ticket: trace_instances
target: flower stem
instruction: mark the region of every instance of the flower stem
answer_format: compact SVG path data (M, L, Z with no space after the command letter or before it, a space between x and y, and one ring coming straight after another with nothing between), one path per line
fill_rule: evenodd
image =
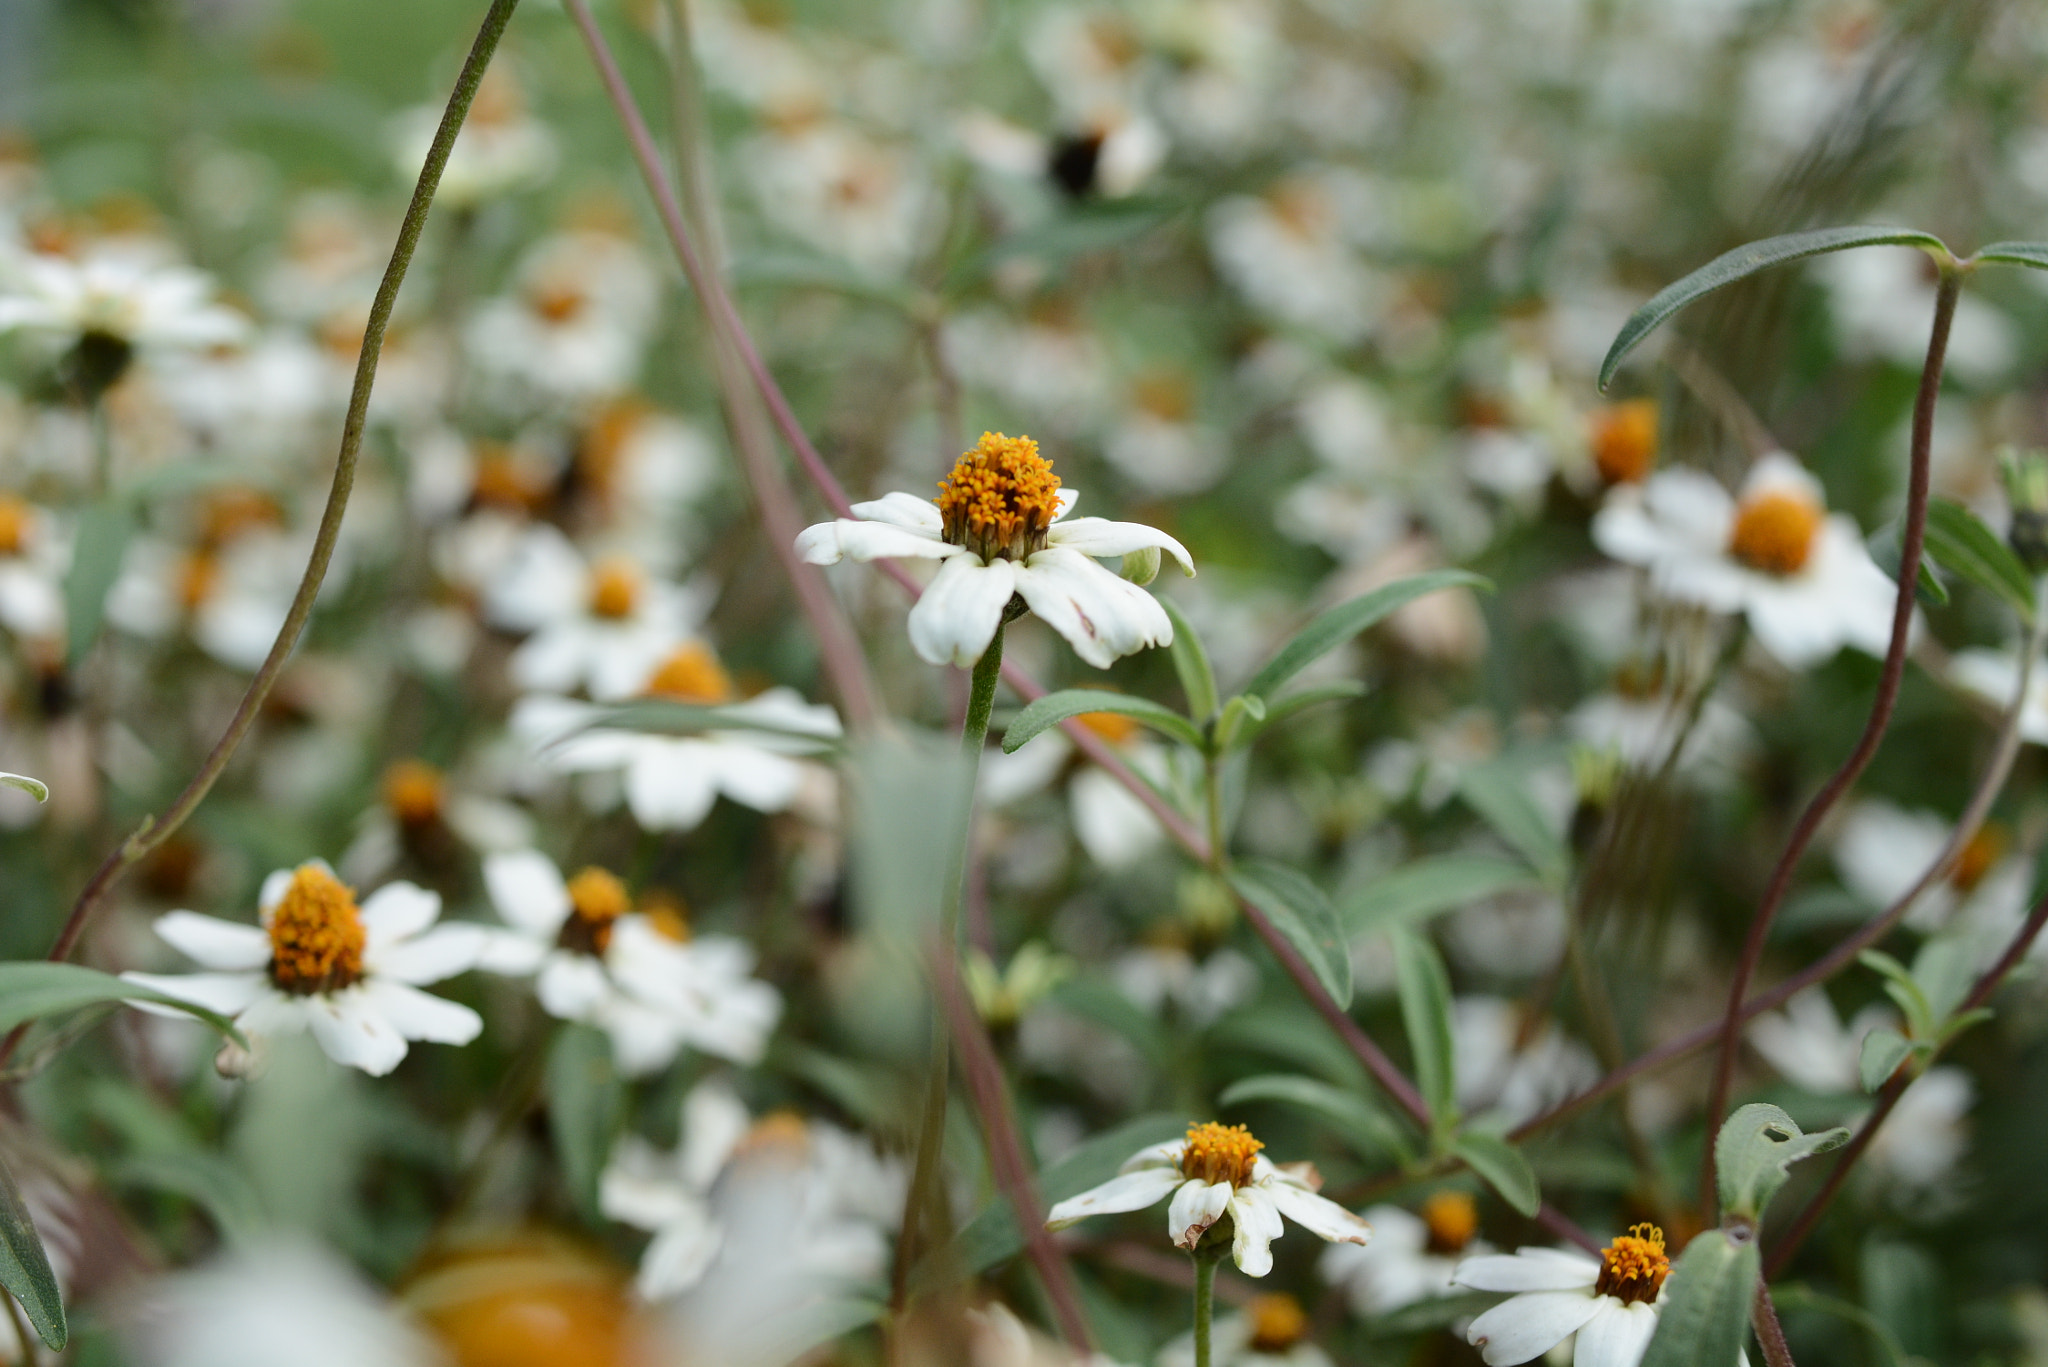
M1194 1367L1211 1367L1212 1355L1211 1339L1215 1277L1221 1249L1207 1250L1199 1248L1192 1254L1195 1266L1194 1311Z
M1927 353L1913 415L1908 485L1892 631L1875 696L1862 734L1852 753L1807 805L1781 854L1751 923L1730 985L1719 1033L1719 1050L1706 1113L1709 1127L1717 1126L1727 1110L1747 988L1758 968L1771 924L1788 891L1795 869L1825 816L1872 760L1887 727L1901 686L1923 548L1928 501L1932 424L1950 329L1964 274L1944 253ZM1713 1210L1717 1196L1713 1145L1704 1148L1700 1172L1699 1200L1703 1209Z
M1752 1320L1764 1358L1769 1367L1796 1367L1766 1284L1760 1277L1757 1283L1752 1316Z

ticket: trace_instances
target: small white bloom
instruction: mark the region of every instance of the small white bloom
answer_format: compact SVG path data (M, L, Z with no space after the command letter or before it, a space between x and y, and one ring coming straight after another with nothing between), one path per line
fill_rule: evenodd
M1333 1245L1322 1253L1318 1269L1324 1280L1341 1289L1354 1313L1369 1320L1423 1300L1453 1293L1453 1276L1461 1255L1478 1256L1492 1251L1485 1243L1472 1241L1478 1225L1477 1207L1469 1194L1452 1189L1434 1193L1424 1204L1421 1216L1397 1206L1381 1204L1361 1212L1375 1232L1368 1246Z
M916 653L929 662L972 666L987 649L1014 594L1068 641L1086 662L1105 669L1120 656L1172 641L1172 625L1155 598L1093 560L1153 548L1170 553L1190 576L1194 573L1188 551L1169 534L1138 524L1087 518L1061 522L1079 496L1062 488L1033 441L986 432L975 449L962 456L934 502L903 492L854 506L855 518L814 525L798 536L797 551L811 564L833 564L842 559L923 558L945 561L909 614L909 632Z
M133 349L199 349L242 341L250 323L243 314L212 301L213 281L205 273L186 267L162 264L147 253L108 247L76 259L48 254L27 254L14 259L8 280L0 281L0 334L15 330L51 335L66 345L89 335L103 336Z
M1639 1224L1609 1244L1598 1259L1577 1251L1524 1247L1515 1254L1468 1258L1456 1269L1455 1282L1477 1290L1517 1293L1473 1319L1466 1332L1467 1341L1479 1348L1488 1367L1508 1367L1535 1359L1575 1333L1573 1367L1638 1367L1654 1333L1669 1265L1661 1229Z
M1593 540L1608 556L1647 568L1653 589L1664 597L1727 613L1743 612L1762 646L1790 669L1820 663L1846 644L1881 657L1889 642L1897 586L1873 562L1851 518L1828 514L1820 482L1781 451L1760 458L1735 499L1700 471L1678 468L1659 471L1641 485L1617 485L1593 523Z
M547 125L528 114L521 88L502 63L493 65L486 73L442 173L436 198L452 207L473 208L476 204L546 180L554 171L559 155L556 138ZM425 160L445 110L436 103L409 109L392 120L390 138L394 169L407 180L416 178Z
M1276 1166L1259 1151L1264 1147L1243 1127L1208 1123L1190 1126L1186 1138L1148 1146L1126 1161L1111 1181L1056 1204L1049 1213L1047 1229L1060 1230L1091 1216L1147 1208L1170 1196L1167 1233L1176 1246L1191 1252L1215 1223L1228 1213L1233 1225L1232 1255L1239 1269L1252 1276L1265 1276L1272 1268L1271 1241L1283 1234L1283 1214L1325 1240L1364 1244L1371 1238L1371 1226L1354 1214L1316 1193L1321 1181L1309 1164Z
M481 1032L482 1020L472 1009L419 990L476 966L486 936L481 927L434 924L442 910L439 896L407 882L390 883L358 904L325 863L313 862L270 874L260 891L261 926L248 926L178 909L156 920L157 935L209 971L189 975L124 974L130 980L229 1017L252 1039L309 1030L331 1059L374 1075L387 1074L406 1056L409 1039L466 1045ZM166 1015L172 1008L140 1006Z
M634 562L614 558L588 562L558 529L542 524L526 532L486 597L492 623L507 629L532 633L511 657L510 670L515 684L534 691L564 694L584 685L600 702L621 699L638 688L696 624L703 611L702 593L648 577Z

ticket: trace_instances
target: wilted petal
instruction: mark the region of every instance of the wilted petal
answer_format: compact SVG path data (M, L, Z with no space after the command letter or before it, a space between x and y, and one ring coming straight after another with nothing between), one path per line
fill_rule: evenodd
M1172 625L1158 601L1146 590L1123 579L1080 552L1059 546L1035 553L1016 575L1015 589L1041 619L1067 639L1084 661L1105 669L1119 657L1153 645L1169 645L1172 640Z
M1174 1193L1168 1212L1168 1230L1170 1239L1179 1247L1191 1250L1196 1243L1230 1206L1233 1189L1228 1182L1205 1183L1198 1179L1189 1179L1181 1184Z
M1240 1270L1251 1276L1265 1276L1272 1268L1270 1242L1284 1233L1284 1224L1267 1188L1253 1186L1237 1190L1229 1203L1234 1225L1233 1258Z

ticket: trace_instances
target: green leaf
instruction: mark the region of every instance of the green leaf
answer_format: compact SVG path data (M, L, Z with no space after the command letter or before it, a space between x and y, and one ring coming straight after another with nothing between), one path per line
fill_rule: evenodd
M842 738L835 725L829 728L774 714L765 714L749 703L714 706L691 704L662 699L641 699L594 710L582 727L568 735L596 729L619 730L668 735L693 735L713 731L739 731L805 742L816 751L836 750ZM552 743L567 739L567 734Z
M1451 1150L1462 1159L1518 1213L1533 1219L1542 1203L1536 1176L1527 1159L1504 1139L1486 1133L1469 1132L1458 1135Z
M1974 261L2019 265L2036 269L2048 270L2048 244L2033 242L2000 242L1981 249L1970 259Z
M1570 854L1563 840L1529 791L1521 766L1510 760L1499 760L1467 770L1460 780L1460 794L1500 838L1524 858L1546 886L1560 891L1570 879Z
M1685 1249L1670 1272L1655 1331L1640 1367L1726 1367L1737 1362L1742 1354L1759 1277L1760 1251L1754 1236L1736 1241L1719 1228L1701 1233Z
M1429 856L1399 868L1347 896L1340 905L1341 920L1353 935L1376 931L1389 925L1422 923L1439 914L1512 889L1533 886L1528 869L1522 862L1481 854Z
M1329 899L1310 879L1290 867L1263 860L1247 860L1231 868L1230 883L1242 898L1265 914L1279 932L1305 958L1321 984L1340 1008L1348 1008L1354 991L1349 948Z
M1189 716L1202 723L1216 716L1219 700L1212 665L1198 635L1171 599L1160 597L1159 601L1172 624L1173 640L1170 649L1171 659L1188 702Z
M141 1155L121 1163L111 1175L117 1184L180 1196L202 1208L224 1238L234 1243L247 1243L260 1236L269 1223L259 1195L234 1159L208 1149L181 1149Z
M1938 1018L1927 996L1911 971L1890 955L1876 949L1865 949L1858 954L1858 961L1885 977L1884 989L1905 1015L1910 1029L1916 1037L1931 1038L1936 1032Z
M1463 570L1438 570L1400 579L1323 612L1307 624L1245 685L1244 692L1269 699L1279 687L1313 662L1413 600L1444 588L1464 586L1491 591L1491 582Z
M1342 680L1313 686L1268 701L1264 718L1249 728L1243 740L1247 743L1271 728L1310 708L1331 702L1346 701L1363 696L1368 691L1362 682L1355 680Z
M1819 254L1865 246L1886 245L1915 246L1947 254L1946 246L1936 237L1913 230L1879 226L1850 226L1803 231L1753 242L1731 250L1658 292L1627 320L1601 364L1598 388L1605 391L1621 361L1652 331L1690 303L1709 292L1773 266Z
M1938 935L1925 940L1915 956L1910 979L1917 987L1926 1005L1928 1028L1914 1032L1921 1038L1932 1039L1940 1034L1941 1026L1968 996L1976 981L1976 956L1971 945L1957 935Z
M2035 616L2035 593L2033 580L2011 549L1970 510L1951 500L1936 498L1929 501L1926 524L1926 550L1940 565L2000 597L2029 623Z
M147 987L79 965L38 961L0 962L0 1034L25 1022L102 1003L143 1002L176 1008L208 1024L226 1036L246 1044L230 1020L220 1014Z
M1896 583L1900 564L1902 524L1896 520L1878 529L1866 538L1866 548L1887 578ZM1948 589L1934 572L1935 562L1931 556L1923 555L1916 582L1916 600L1925 608L1946 607L1952 599Z
M1447 970L1433 943L1406 927L1394 927L1390 933L1395 952L1400 1005L1420 1089L1437 1124L1447 1126L1455 1115L1455 1077L1451 1022L1451 992Z
M1880 1027L1872 1030L1863 1037L1859 1061L1859 1076L1864 1092L1875 1093L1887 1083L1900 1065L1916 1052L1915 1045L1897 1031L1887 1027Z
M66 668L76 668L98 636L103 622L106 597L118 577L135 525L135 512L126 500L108 500L86 510L79 519L71 564L62 585L67 629Z
M1231 697L1223 705L1211 734L1211 746L1215 752L1226 753L1249 741L1267 718L1267 710L1263 700L1254 694L1238 694Z
M1839 1127L1809 1135L1783 1110L1773 1105L1754 1103L1738 1108L1723 1125L1715 1141L1715 1158L1722 1211L1760 1224L1763 1211L1788 1178L1790 1164L1837 1147L1848 1141L1850 1130Z
M50 793L46 785L37 779L24 775L0 772L0 786L13 787L29 793L39 802L46 802Z
M558 1030L547 1054L545 1079L550 1132L566 1185L580 1211L593 1222L597 1217L599 1181L616 1131L625 1094L625 1086L616 1069L609 1039L604 1033L588 1025L567 1023Z
M1199 749L1203 747L1203 735L1190 721L1160 704L1135 696L1094 689L1069 689L1046 694L1024 708L1005 731L1002 746L1005 753L1012 753L1037 735L1062 722L1088 713L1109 712L1127 716L1154 730Z
M1248 1102L1263 1101L1295 1106L1319 1116L1335 1126L1340 1136L1369 1159L1403 1153L1407 1147L1400 1129L1385 1112L1365 1096L1298 1074L1262 1074L1240 1079L1218 1095L1218 1107L1226 1109Z
M68 1339L68 1326L56 1278L11 1170L0 1160L0 1284L18 1300L40 1339L55 1352L63 1349Z

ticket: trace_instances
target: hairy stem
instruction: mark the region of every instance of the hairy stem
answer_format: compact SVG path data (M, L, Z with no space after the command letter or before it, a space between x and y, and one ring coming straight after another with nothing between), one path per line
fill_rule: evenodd
M1922 555L1928 499L1932 426L1949 332L1963 279L1953 262L1943 259L1928 349L1913 414L1908 486L1892 632L1872 706L1861 737L1851 754L1808 804L1786 844L1752 920L1731 983L1719 1034L1719 1050L1706 1110L1709 1127L1717 1125L1727 1109L1747 989L1760 962L1770 927L1789 889L1793 873L1825 816L1856 780L1874 756L1890 720L1902 681ZM1699 1197L1702 1208L1712 1210L1716 1191L1713 1145L1707 1145L1702 1156Z
M1195 1268L1194 1305L1194 1367L1211 1367L1212 1353L1211 1343L1215 1276L1221 1252L1220 1248L1213 1250L1197 1249L1193 1255Z
M304 630L335 549L344 513L351 495L382 343L400 290L422 234L443 171L485 71L518 1L493 0L461 71L427 154L367 320L329 494L300 584L272 646L223 733L192 779L161 816L149 818L107 857L78 896L47 957L55 962L69 958L97 906L119 878L168 839L203 801L248 732ZM0 1062L11 1055L20 1037L19 1029L0 1045Z
M1756 1287L1752 1317L1752 1323L1768 1367L1796 1367L1787 1343L1766 1283L1760 1278Z

